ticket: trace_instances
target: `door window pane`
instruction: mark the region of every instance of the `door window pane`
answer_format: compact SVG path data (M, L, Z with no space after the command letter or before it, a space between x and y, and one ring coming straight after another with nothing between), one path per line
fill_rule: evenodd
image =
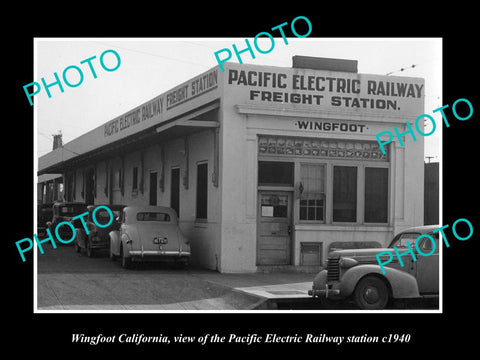
M365 223L388 223L388 168L365 168Z
M333 203L333 222L356 222L357 191L357 167L338 166L334 166Z
M284 218L288 217L288 195L266 194L261 194L261 217L267 217Z

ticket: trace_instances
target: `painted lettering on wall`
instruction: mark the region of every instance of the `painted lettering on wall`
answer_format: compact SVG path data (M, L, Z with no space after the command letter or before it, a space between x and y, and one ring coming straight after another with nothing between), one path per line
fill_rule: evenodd
M177 106L206 93L218 87L218 69L213 70L193 79L186 84L181 85L165 94L159 96L145 104L140 106L126 114L109 122L104 125L104 137L110 136L137 125Z
M151 101L135 109L124 115L109 122L104 125L104 137L110 136L114 134L122 131L132 126L134 126L159 114L163 112L163 97L157 97Z
M187 84L173 90L166 94L166 109L168 110L172 108L196 97L216 88L218 85L218 77L217 68L208 73L191 81Z
M325 105L333 107L344 107L358 109L402 110L397 99L421 99L424 95L424 84L416 83L408 79L404 81L385 81L369 79L365 79L354 73L355 78L284 73L228 69L228 84L267 89L249 89L249 100L254 101L311 105Z
M362 124L346 123L329 122L315 121L311 121L299 120L293 124L301 130L310 130L329 131L352 132L356 132L363 133L364 129L368 130L367 126Z

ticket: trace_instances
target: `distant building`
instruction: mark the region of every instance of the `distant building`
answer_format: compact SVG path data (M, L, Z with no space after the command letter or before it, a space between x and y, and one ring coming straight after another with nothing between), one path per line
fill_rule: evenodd
M425 225L434 225L439 224L439 163L438 162L434 163L425 163L424 191L424 221Z

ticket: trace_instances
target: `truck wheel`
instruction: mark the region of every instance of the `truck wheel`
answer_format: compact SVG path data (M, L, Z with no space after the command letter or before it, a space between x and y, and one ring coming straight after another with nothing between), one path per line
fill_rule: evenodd
M383 309L386 305L389 299L389 292L387 286L383 280L375 276L366 276L360 280L355 289L354 294L354 300L357 306L362 309L369 310L376 310Z

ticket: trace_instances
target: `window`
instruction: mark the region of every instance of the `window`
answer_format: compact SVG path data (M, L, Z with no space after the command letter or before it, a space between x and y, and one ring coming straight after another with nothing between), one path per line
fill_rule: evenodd
M171 170L171 185L170 183L171 192L170 207L174 209L176 212L178 217L180 215L180 211L179 213L180 207L180 169L178 168L174 168L172 169Z
M259 161L258 166L258 184L266 186L270 185L279 186L293 186L294 180L294 162L281 162Z
M137 190L138 188L138 167L133 167L132 180L132 190Z
M339 166L334 166L333 189L333 222L356 222L357 189L357 167Z
M325 205L324 201L325 173L323 165L301 164L300 173L302 191L300 197L300 220L320 221L324 221L324 215Z
M139 221L156 221L169 222L170 220L170 215L166 213L154 212L139 212L136 217L138 222Z
M366 223L384 223L388 222L388 168L371 168L367 167L365 170L365 207L364 214Z
M417 237L421 235L418 233L403 233L394 245L395 246L398 248L399 247L408 247L407 243L409 243L412 248L414 248Z
M439 240L438 237L438 233L434 233L436 234L430 234L429 233L430 237L433 237L434 241L432 242L431 238L426 238L428 237L423 238L423 242L421 243L420 248L421 252L426 253L437 253L439 252L439 248L438 244Z
M196 205L196 219L207 219L207 211L208 189L208 163L201 163L197 165L197 182Z
M106 210L101 209L96 211L95 214L96 223L103 225L107 224L110 222L111 218L110 213ZM116 219L119 215L120 217L120 211L115 211L111 210L113 217L113 219ZM92 210L92 216L90 217L93 217L93 212Z

